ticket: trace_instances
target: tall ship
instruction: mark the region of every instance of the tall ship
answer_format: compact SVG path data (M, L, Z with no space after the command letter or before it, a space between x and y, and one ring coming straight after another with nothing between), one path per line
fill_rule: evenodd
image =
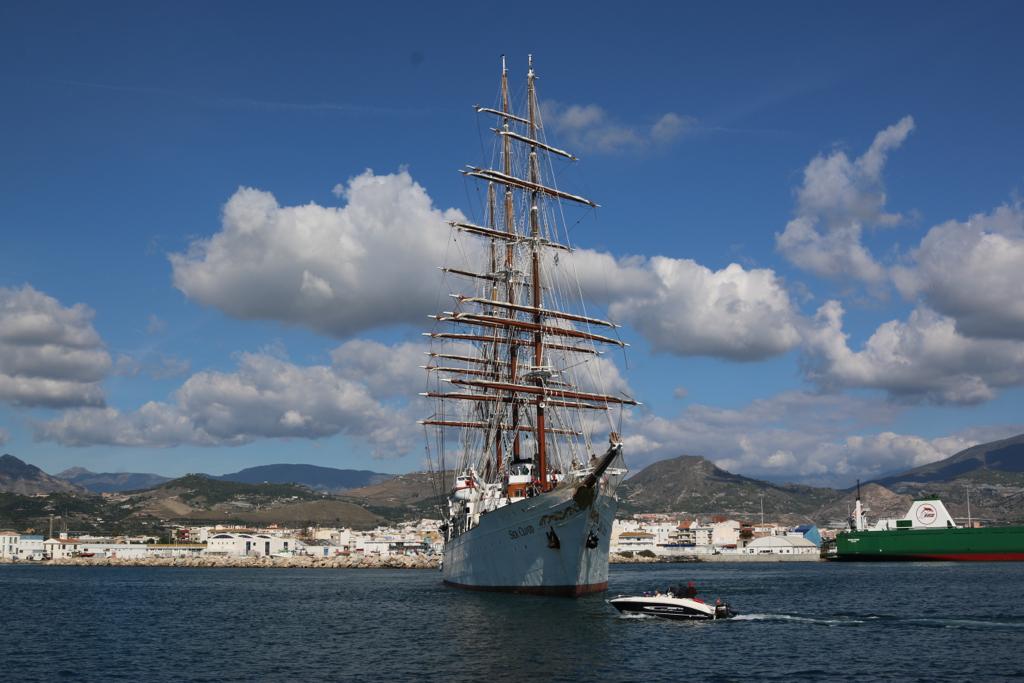
M839 560L970 561L1024 561L1024 526L976 527L969 523L967 527L957 525L941 500L934 498L915 499L904 517L878 520L872 525L868 524L866 511L861 501L858 483L858 493L848 530L838 534L833 544L822 549L826 558Z
M639 403L623 392L617 369L605 354L628 346L617 336L618 325L588 313L571 254L569 231L598 206L593 201L560 189L555 174L578 161L576 156L549 143L541 116L531 55L524 90L512 94L504 56L501 61L500 87L493 106L475 106L492 147L488 165L463 168L471 201L476 198L476 219L453 219L440 301L448 294L451 308L432 315L425 396L432 401L433 414L420 421L426 430L428 456L438 497L443 497L443 580L450 585L470 589L577 596L607 590L610 533L617 506L616 489L626 474L620 430L623 409Z

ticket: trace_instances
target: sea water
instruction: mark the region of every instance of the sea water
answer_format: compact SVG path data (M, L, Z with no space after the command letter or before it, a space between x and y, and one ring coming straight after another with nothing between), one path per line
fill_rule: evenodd
M1024 676L1024 564L878 563L613 564L608 594L573 599L468 592L443 586L434 570L209 569L0 566L0 679L7 681L92 680L185 681L321 680L357 681L488 681L879 680L962 681L997 680ZM632 594L693 580L705 600L726 599L741 616L729 621L688 623L619 615L605 600L617 594Z

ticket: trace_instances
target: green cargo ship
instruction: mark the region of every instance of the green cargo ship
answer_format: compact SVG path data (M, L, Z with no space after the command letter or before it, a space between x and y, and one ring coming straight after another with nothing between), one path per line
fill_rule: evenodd
M848 560L922 561L927 560L962 561L1024 561L1024 526L974 528L957 526L941 501L937 499L914 500L905 518L881 520L869 528L858 492L854 514L850 521L850 530L839 533L834 542L822 551L827 559Z

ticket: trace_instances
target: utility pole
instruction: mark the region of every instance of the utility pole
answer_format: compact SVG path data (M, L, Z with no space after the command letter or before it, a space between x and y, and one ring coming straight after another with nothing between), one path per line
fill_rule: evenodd
M971 528L973 526L972 522L970 506L969 485L965 483L966 498L967 506L968 524L968 528Z
M764 503L763 505L764 498L764 494L763 492L759 494L760 502L760 516L761 526L764 527Z

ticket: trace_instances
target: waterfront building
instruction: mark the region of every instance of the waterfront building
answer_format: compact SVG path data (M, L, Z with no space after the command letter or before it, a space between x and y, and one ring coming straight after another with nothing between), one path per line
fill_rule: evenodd
M63 535L59 538L50 538L44 542L44 555L50 559L67 559L75 557L90 557L134 559L141 559L147 556L147 545L143 543L126 543L95 537L75 538L68 537Z
M333 529L325 540L340 548L348 550L352 548L353 544L353 531L348 528L342 528L340 529Z
M22 534L19 540L18 559L23 560L38 561L44 559L45 554L44 543L44 537L41 535L28 535Z
M146 557L163 558L172 558L197 557L206 550L206 544L194 543L192 544L147 544L146 548L147 552Z
M788 535L796 535L804 538L810 541L820 548L822 541L822 536L816 525L812 524L807 524L794 527Z
M631 552L636 553L646 551L654 553L656 548L655 535L645 531L626 531L619 534L614 545L610 548L611 552L621 553L626 552Z
M713 531L711 527L703 526L694 526L691 529L695 546L702 547L710 547L712 544L712 539Z
M0 559L10 560L14 560L18 559L18 552L21 533L15 531L7 530L2 530L0 533Z
M0 531L0 560L15 561L36 561L44 559L46 555L44 537L39 535L23 534L13 531Z
M318 539L308 541L304 542L302 549L305 555L316 557L328 558L347 553L347 551L327 540Z
M286 553L301 553L304 544L294 537L282 536L276 536L266 533L221 532L209 536L205 552L212 555L245 556L267 556Z
M755 539L749 543L742 552L746 554L757 555L763 554L776 555L810 555L817 556L820 552L818 547L811 541L799 535L778 535L776 536L767 536Z
M171 536L177 543L186 544L202 544L207 542L211 527L205 526L177 526L172 528L171 532Z
M710 544L719 549L731 549L736 548L739 542L739 537L741 525L737 520L726 520L712 524Z
M642 523L636 519L613 519L612 530L610 536L610 544L613 548L617 546L619 537L622 533L640 531L642 528ZM616 552L614 549L612 552Z
M755 523L751 525L754 538L760 538L760 537L776 535L779 533L779 529L778 525L768 522L770 523Z

